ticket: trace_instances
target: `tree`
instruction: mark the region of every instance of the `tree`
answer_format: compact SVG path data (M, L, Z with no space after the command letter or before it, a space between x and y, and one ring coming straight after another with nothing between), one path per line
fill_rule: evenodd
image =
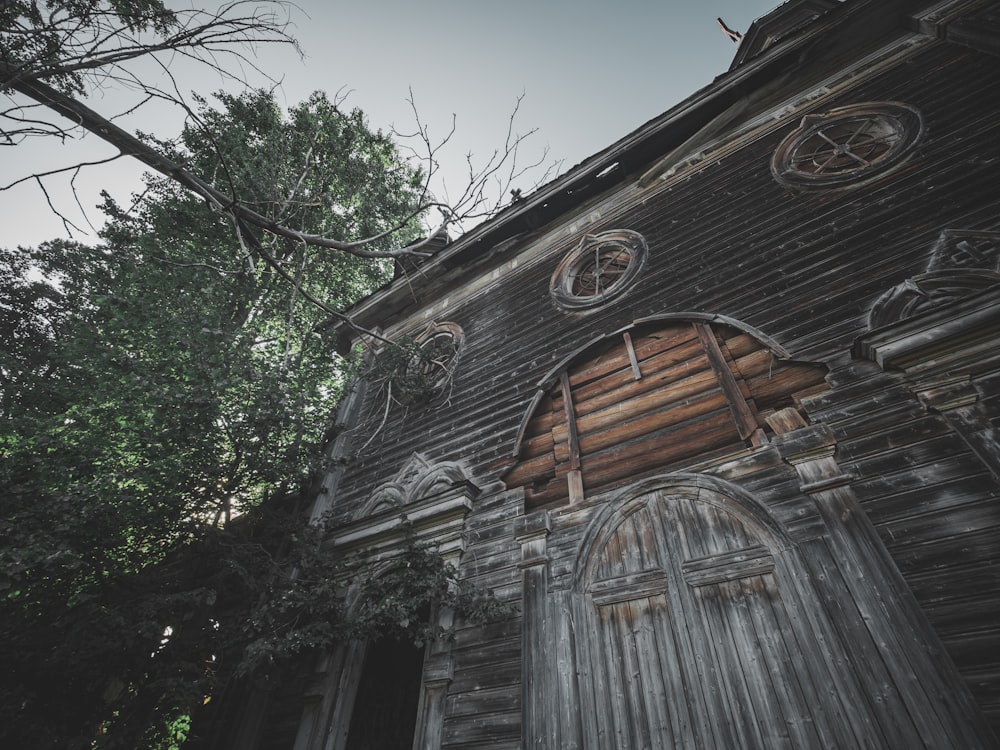
M1 253L0 318L7 334L2 359L4 432L0 433L0 488L3 505L0 553L0 733L11 747L153 747L176 740L177 722L212 692L215 678L245 657L252 667L328 644L350 627L339 620L333 579L341 562L318 555L315 533L301 527L300 517L346 372L322 326L328 315L305 298L311 288L340 309L390 277L388 262L329 253L277 236L264 248L274 263L262 263L205 203L165 178L148 177L145 193L130 212L107 199L108 222L100 248L64 241L46 243L29 254ZM422 175L402 162L388 136L370 129L359 111L344 112L320 93L282 115L270 93L260 91L199 104L199 126L158 147L207 174L220 173L263 213L290 225L335 236L383 233L385 246L406 244L416 227L385 233L418 201Z
M237 1L223 5L217 13L167 10L160 0L49 0L50 13L42 14L33 2L17 1L0 14L0 89L12 96L10 106L0 113L0 138L13 145L30 137L68 137L76 127L103 139L119 150L119 156L130 156L202 197L219 212L230 217L243 243L270 261L260 247L261 233L359 256L388 258L422 254L424 245L451 224L487 217L500 208L511 184L541 163L545 157L525 167L518 163L519 147L526 136L513 132L514 110L506 143L478 167L469 158L469 182L454 200L443 204L431 192L429 179L437 169L437 155L455 129L435 144L414 110L416 122L411 153L424 163L425 180L418 203L384 233L345 238L304 231L258 210L229 184L221 185L157 149L152 141L135 137L83 103L81 96L109 81L126 84L142 93L143 101L164 100L181 107L196 120L175 82L170 92L150 85L132 67L139 61L153 60L168 72L163 56L182 54L232 77L216 57L221 54L235 55L245 62L244 49L263 42L292 42L274 9L285 9L284 3ZM403 247L386 247L381 240L436 207L443 216L439 226L422 240ZM5 189L33 178L44 191L40 173L17 179L0 188ZM63 120L46 119L46 113L59 115Z
M13 146L27 138L63 138L88 129L159 172L128 207L106 197L102 209L108 220L97 247L60 239L31 250L0 250L0 414L0 735L5 745L39 747L172 747L181 741L190 711L213 693L219 678L321 647L348 633L332 582L343 568L316 548L316 529L302 528L300 517L330 433L333 408L347 374L327 335L329 318L390 277L392 257L419 251L420 220L436 203L428 188L437 148L418 119L414 142L424 169L404 158L394 137L370 129L360 113L318 94L284 114L268 90L191 99L148 85L135 64L165 54L189 55L223 71L215 55L258 41L289 41L277 17L238 1L213 14L169 11L157 0L17 0L0 8L0 86L9 96L0 136ZM133 85L145 99L167 99L185 108L188 123L177 141L127 133L82 102L90 91L109 82ZM444 211L445 223L496 209L484 192L487 181L514 179L519 137L512 133L506 145L473 174L466 192ZM454 595L453 574L415 546L413 569L425 570L403 607ZM366 625L398 623L399 612L375 612Z

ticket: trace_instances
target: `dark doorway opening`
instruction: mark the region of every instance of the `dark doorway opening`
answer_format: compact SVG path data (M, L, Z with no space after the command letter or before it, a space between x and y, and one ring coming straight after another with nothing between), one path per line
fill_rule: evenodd
M386 638L370 643L367 652L352 715L346 750L412 750L420 692L424 649L409 642Z

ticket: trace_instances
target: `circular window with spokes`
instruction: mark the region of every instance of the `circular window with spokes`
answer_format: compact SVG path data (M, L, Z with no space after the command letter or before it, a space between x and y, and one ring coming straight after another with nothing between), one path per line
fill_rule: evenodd
M919 112L908 105L896 102L851 105L819 115L807 115L797 128L782 141L772 158L771 171L780 182L795 187L829 187L861 183L885 173L903 164L922 134L922 122Z
M569 309L581 309L599 305L618 296L628 288L639 274L645 262L647 251L646 243L640 234L626 229L585 236L578 245L565 256L556 268L550 283L551 294L557 303Z
M397 390L395 397L404 404L431 400L447 388L456 365L463 340L463 330L455 323L433 323L416 339L393 354L404 359L401 363L394 365L390 362L389 366L393 371L392 380Z

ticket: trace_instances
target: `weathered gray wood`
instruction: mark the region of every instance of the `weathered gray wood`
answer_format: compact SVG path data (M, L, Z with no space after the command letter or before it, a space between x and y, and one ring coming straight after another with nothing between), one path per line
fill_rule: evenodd
M378 324L396 337L438 318L461 324L467 339L449 392L431 403L393 409L375 436L386 403L369 388L354 442L372 444L341 473L333 523L344 523L418 449L439 460L463 460L488 489L467 517L462 578L494 588L522 611L496 626L459 626L443 724L444 747L518 747L530 742L556 747L973 747L989 743L964 687L1000 728L1000 612L998 483L987 468L996 443L987 426L1000 423L1000 366L987 346L964 352L978 414L929 415L944 393L852 357L855 340L866 333L869 307L887 290L925 270L943 228L1000 231L996 177L1000 74L994 58L908 30L898 58L876 56L841 81L832 67L856 58L861 16L843 39L817 35L815 53L802 49L786 88L748 101L731 125L722 123L706 157L638 191L630 182L532 226L533 231L498 248L485 241L428 264L412 290L385 292L392 300ZM779 142L806 114L882 98L917 106L927 127L919 147L902 169L870 182L835 191L791 191L775 182L766 166ZM588 591L575 588L580 549L592 521L631 482L670 472L698 473L725 480L752 496L784 536L779 540L719 508L635 514L610 536ZM650 246L649 262L634 287L610 305L581 313L561 312L547 297L552 270L580 234L624 227L643 233ZM780 450L794 449L796 429L825 424L836 441L837 474L801 481L775 448L745 440L767 423ZM753 418L736 431L726 397L689 320L716 331L722 361ZM512 520L543 505L553 513L545 561L525 568ZM641 172L674 137L664 129L641 161L623 165L622 173ZM578 462L583 495L570 507L567 477ZM844 18L877 4L858 1L830 14ZM676 312L679 318L632 326L633 321ZM566 373L568 398L552 378ZM951 681L952 658L964 681Z

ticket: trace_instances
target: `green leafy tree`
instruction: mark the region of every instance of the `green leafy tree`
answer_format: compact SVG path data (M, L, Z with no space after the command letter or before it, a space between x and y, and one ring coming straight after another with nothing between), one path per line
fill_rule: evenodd
M149 177L144 195L129 212L107 199L105 245L95 248L61 240L30 251L1 254L0 322L6 331L2 363L4 428L0 438L0 475L3 509L0 533L0 686L0 725L16 747L155 747L177 727L176 720L210 694L219 659L238 656L256 633L245 627L263 594L321 585L315 578L290 579L291 563L305 564L311 545L296 527L299 493L315 472L345 374L325 331L330 309L341 309L390 277L387 261L358 259L281 237L253 245L242 244L222 216L169 179ZM318 94L283 115L268 92L255 92L199 105L200 126L159 147L252 201L259 212L301 229L345 238L380 234L414 212L422 176L401 162L389 137L369 129L360 111L345 112ZM406 244L416 231L411 226L383 238L386 247ZM311 615L333 616L334 600L326 596Z
M415 130L406 136L408 155L423 162L426 174L418 199L395 223L376 232L345 237L326 231L324 224L307 228L285 220L285 212L261 211L253 195L236 192L238 180L217 180L218 174L200 172L196 165L177 158L154 139L137 137L114 122L118 116L132 115L153 101L176 106L197 124L198 97L192 105L182 96L170 63L179 57L202 65L240 89L249 86L235 71L253 70L269 80L248 55L264 43L296 44L287 32L285 14L296 6L279 0L232 0L212 11L168 9L161 0L13 0L0 6L0 93L7 105L0 108L0 146L15 146L29 139L44 138L66 140L87 133L113 146L118 152L95 163L127 157L135 159L198 196L231 221L244 244L260 248L263 236L276 236L361 257L398 258L423 254L421 242L404 247L383 242L435 207L441 214L440 231L449 225L480 221L502 208L513 184L533 172L546 156L526 166L519 162L519 149L526 136L513 131L519 98L512 114L504 146L478 166L468 156L469 180L448 204L440 201L431 193L429 180L437 170L440 150L450 141L454 128L438 142L432 141L414 106ZM136 93L135 100L115 117L88 107L88 95L111 87ZM45 187L45 179L60 173L74 174L86 164L76 163L47 172L21 175L0 186L0 192L29 181L36 183L68 231L74 225L55 208ZM162 70L167 80L161 87L149 79L149 67ZM238 174L243 166L230 161L220 167ZM316 149L309 158L329 158ZM337 207L350 213L358 207L347 205ZM425 232L427 243L438 232Z
M392 259L421 251L415 224L433 207L441 208L444 224L491 215L504 200L487 198L494 182L501 197L525 171L516 161L522 137L515 134L478 170L451 206L438 205L427 187L439 150L418 120L412 145L427 167L423 174L401 157L390 136L370 130L361 115L319 94L284 114L267 91L183 101L174 80L167 91L143 79L143 63L167 65L176 56L193 59L224 75L241 68L219 55L243 56L260 42L288 42L280 2L228 2L214 12L169 9L159 0L15 0L0 5L0 145L12 147L29 139L94 135L155 171L134 205L122 207L106 196L101 246L54 240L31 250L0 250L0 694L0 746L42 748L173 748L186 738L192 711L215 692L219 679L295 658L353 632L340 613L336 583L346 570L317 546L320 529L302 528L301 518L345 375L326 332L347 305L389 278ZM453 571L427 550L411 545L394 587L390 608L362 608L364 627L391 629L429 605L456 606L478 617L494 606L459 587ZM125 84L143 101L168 101L185 109L189 124L176 142L128 133L85 102L94 91ZM0 191L30 179L44 189L48 173L13 177Z

